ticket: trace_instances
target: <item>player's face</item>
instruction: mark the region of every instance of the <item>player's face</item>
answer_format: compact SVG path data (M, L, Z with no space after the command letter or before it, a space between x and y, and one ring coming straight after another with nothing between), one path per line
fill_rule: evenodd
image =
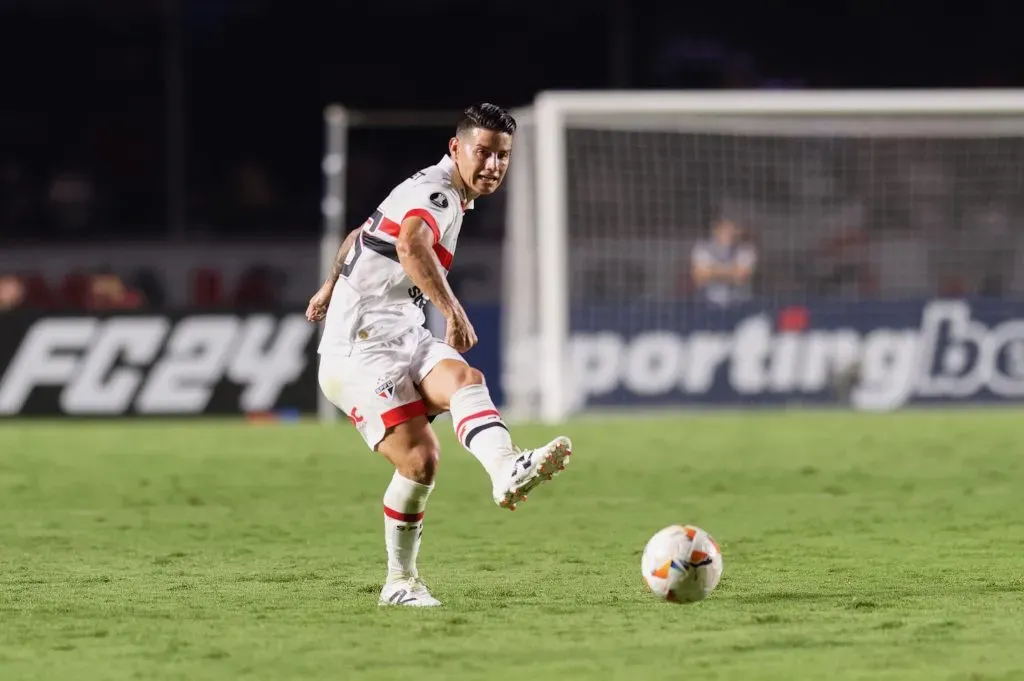
M737 240L738 234L738 230L735 224L726 220L716 224L715 235L718 242L730 246Z
M497 190L503 180L509 164L512 145L512 136L506 133L476 128L450 140L450 151L459 170L460 176L468 191L475 196L488 195Z

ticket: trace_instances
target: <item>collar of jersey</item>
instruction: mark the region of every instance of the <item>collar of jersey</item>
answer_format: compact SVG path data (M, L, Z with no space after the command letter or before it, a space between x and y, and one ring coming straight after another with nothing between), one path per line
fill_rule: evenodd
M450 176L455 169L455 165L452 159L446 154L437 165L447 172ZM474 208L474 199L466 203L464 193L462 190L457 190L460 195L461 208L463 212Z

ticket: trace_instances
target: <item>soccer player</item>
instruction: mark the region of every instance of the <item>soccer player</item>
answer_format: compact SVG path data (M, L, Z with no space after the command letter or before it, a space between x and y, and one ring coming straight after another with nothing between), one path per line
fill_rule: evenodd
M450 411L457 438L490 475L494 503L513 511L535 487L562 471L572 454L570 439L561 436L539 448L522 450L513 445L508 429L491 398L482 373L469 365L461 355L477 343L476 333L447 281L464 215L479 198L496 192L508 169L516 126L513 116L496 105L484 103L467 108L448 144L448 155L398 184L364 223L346 237L338 253L332 273L308 303L307 318L314 322L326 319L320 345L319 385L325 396L348 416L370 448L382 454L396 469L383 497L388 572L379 600L381 605L440 606L418 575L417 564L424 513L437 473L439 444L429 422L438 414ZM447 319L445 341L433 337L424 327L423 309L429 300Z

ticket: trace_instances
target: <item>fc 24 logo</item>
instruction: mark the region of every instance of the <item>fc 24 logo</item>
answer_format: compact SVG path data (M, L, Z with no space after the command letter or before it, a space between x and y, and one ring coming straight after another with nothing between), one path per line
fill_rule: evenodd
M19 414L36 387L59 386L59 408L63 413L77 415L166 414L200 414L206 410L217 386L226 381L239 387L238 412L273 410L283 388L298 379L310 361L305 348L314 328L299 315L279 317L259 314L242 318L231 315L196 315L175 321L163 316L79 317L40 318L26 333L0 381L0 414Z

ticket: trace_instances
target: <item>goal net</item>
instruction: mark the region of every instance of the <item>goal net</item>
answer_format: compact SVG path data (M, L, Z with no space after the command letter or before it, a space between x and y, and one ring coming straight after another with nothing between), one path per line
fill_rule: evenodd
M865 332L879 326L898 330L897 305L937 299L1021 298L1024 293L1024 231L1016 227L1024 213L1024 94L1013 92L916 92L543 93L531 109L517 112L521 126L510 174L505 258L503 383L511 416L557 422L578 411L601 408L764 403L835 398L838 377L863 359ZM698 278L705 271L719 270L710 281Z

